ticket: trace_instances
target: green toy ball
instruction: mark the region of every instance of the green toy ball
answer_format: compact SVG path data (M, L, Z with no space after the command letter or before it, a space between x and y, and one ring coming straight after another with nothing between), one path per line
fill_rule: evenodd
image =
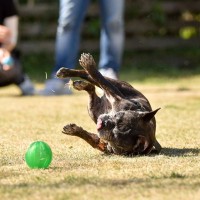
M50 146L46 143L42 141L36 141L31 144L26 152L25 156L25 160L28 166L33 169L44 169L48 168L52 160L52 152Z

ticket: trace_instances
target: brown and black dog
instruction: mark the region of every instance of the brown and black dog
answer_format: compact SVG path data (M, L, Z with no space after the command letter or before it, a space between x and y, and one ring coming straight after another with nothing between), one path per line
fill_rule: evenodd
M90 133L75 124L69 124L63 127L63 133L68 135L77 136L83 139L93 147L107 153L112 153L122 155L143 155L148 154L153 151L159 153L161 149L161 147L155 137L156 127L155 115L159 109L153 111L149 102L144 95L125 82L108 78L101 75L98 71L92 55L83 53L79 61L80 64L85 70L77 70L62 68L57 72L57 77L60 78L79 77L87 81L87 82L80 80L72 82L75 90L84 90L88 92L90 99L88 107L90 117L97 125L98 134ZM95 91L95 86L99 87L104 91L104 95L100 98Z

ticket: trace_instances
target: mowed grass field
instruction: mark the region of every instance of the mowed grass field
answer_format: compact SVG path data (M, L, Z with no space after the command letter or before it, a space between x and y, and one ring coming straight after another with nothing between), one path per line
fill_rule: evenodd
M0 199L33 200L57 200L78 199L82 200L86 199L105 200L109 199L160 200L166 200L170 199L181 200L198 200L200 197L200 75L197 74L186 78L182 77L177 79L159 79L157 76L155 81L150 80L143 83L131 81L130 83L136 88L143 92L150 101L154 110L161 106L161 110L156 114L157 124L157 137L163 148L159 155L127 157L112 155L111 156L105 155L91 147L81 139L65 135L61 133L63 126L69 123L76 123L91 132L95 132L96 126L89 117L86 108L88 97L85 92L75 92L70 96L42 97L20 97L18 89L14 86L7 87L0 89ZM29 169L24 160L25 153L29 145L33 142L39 140L47 142L50 146L53 152L53 159L49 168L44 170ZM126 77L126 74L122 74L122 78Z

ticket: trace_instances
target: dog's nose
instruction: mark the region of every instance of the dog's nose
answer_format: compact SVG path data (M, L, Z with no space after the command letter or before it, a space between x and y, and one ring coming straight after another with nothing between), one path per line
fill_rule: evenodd
M104 120L98 119L97 126L97 130L103 129L107 130L111 130L114 126L114 123L110 120Z
M110 127L111 125L111 121L107 120L105 121L104 121L103 125L106 127Z

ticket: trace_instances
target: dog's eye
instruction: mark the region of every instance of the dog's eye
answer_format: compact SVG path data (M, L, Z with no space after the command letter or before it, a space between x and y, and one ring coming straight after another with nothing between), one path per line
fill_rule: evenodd
M128 131L129 129L130 131L130 127L124 124L124 123L121 123L117 124L117 126L118 131L120 131L122 133L124 133Z
M119 124L117 125L122 124L123 124L122 118L116 118L116 124Z
M139 102L135 101L133 102L134 106L134 107L139 108L141 108L141 104Z
M117 126L119 129L123 129L124 127L124 122L121 120L117 122Z
M114 119L115 117L117 121L121 120L123 118L124 114L124 112L119 112L115 114L114 117Z
M139 106L141 104L139 102L135 101L134 104L135 106Z

